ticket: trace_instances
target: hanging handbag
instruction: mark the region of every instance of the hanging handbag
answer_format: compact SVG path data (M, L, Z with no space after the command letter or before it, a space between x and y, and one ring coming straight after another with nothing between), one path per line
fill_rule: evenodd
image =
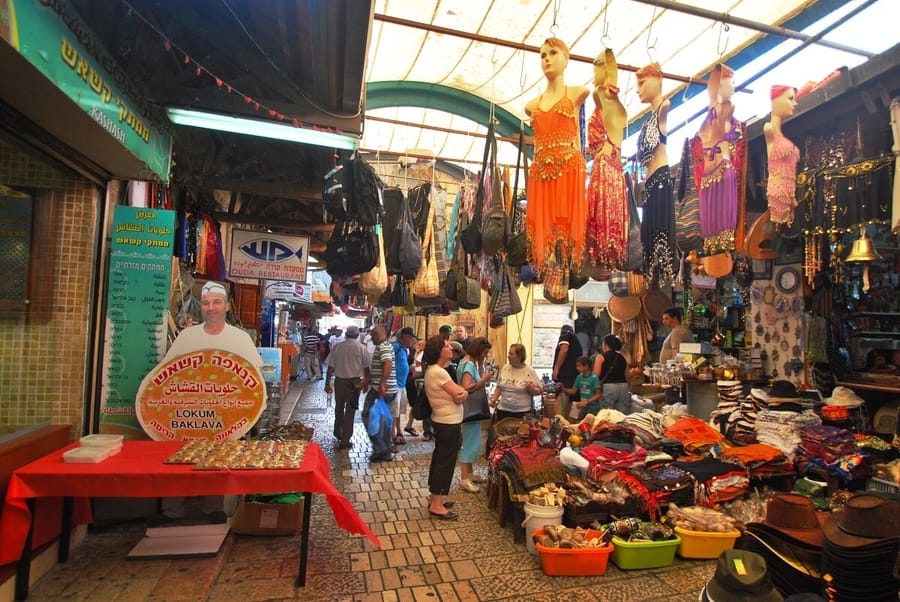
M378 245L378 261L375 267L361 275L359 282L359 290L367 294L374 295L379 295L387 289L389 282L386 266L383 239L380 232L381 227L379 224L375 229Z
M457 244L457 257L456 290L455 300L459 309L477 309L481 303L481 287L478 280L468 276L468 260L464 257L460 258L461 250Z
M527 190L528 166L528 159L524 149L524 132L520 130L515 180L513 191L514 200L511 218L512 235L506 246L507 254L507 265L517 267L528 263L530 251L524 226L523 206L520 200L518 189L520 166L520 160L524 160L521 169Z
M439 294L440 288L440 281L436 263L433 229L433 221L434 213L433 206L429 205L427 220L425 227L425 236L423 240L423 250L422 265L415 278L413 286L413 293L418 297L435 297Z
M625 259L624 265L620 266L622 270L629 271L639 270L643 267L644 251L643 244L641 238L641 221L637 210L637 206L633 194L629 194L627 198L629 213L629 222L628 226Z
M569 266L564 260L563 262L558 245L555 254L547 263L545 273L543 279L543 294L545 299L550 302L556 304L563 304L568 303L569 275Z
M683 252L701 248L704 242L701 229L700 217L699 198L696 186L695 173L693 166L695 161L699 159L702 165L703 157L702 141L696 138L697 144L687 139L684 143L680 171L676 205L675 233L677 246Z
M488 159L491 148L491 141L494 137L494 125L492 119L488 127L481 171L479 175L479 182L475 200L474 212L469 222L460 228L459 241L466 253L473 254L481 252L483 248L482 231L482 215L484 208L484 201L485 191L484 182L488 163Z
M490 407L485 386L480 386L475 389L468 392L468 396L463 404L463 423L487 420L491 418L491 414Z
M498 281L491 296L489 307L489 311L498 319L506 317L518 313L522 311L522 305L517 291L512 285L508 267L504 265L500 267Z

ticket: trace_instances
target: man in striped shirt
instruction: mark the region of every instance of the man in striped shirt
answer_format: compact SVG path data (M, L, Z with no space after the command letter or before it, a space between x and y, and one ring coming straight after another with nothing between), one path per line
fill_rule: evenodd
M390 407L392 415L396 414L392 405L398 403L397 396L398 387L394 365L394 352L382 325L375 325L370 332L375 348L372 354L369 370L369 386L362 413L363 425L369 425L369 413L376 400L381 396ZM377 438L372 438L373 450L369 460L378 461L392 459L392 448L391 441L382 441Z
M317 380L321 380L322 376L319 360L319 349L320 337L311 327L307 332L303 339L303 365L308 381Z

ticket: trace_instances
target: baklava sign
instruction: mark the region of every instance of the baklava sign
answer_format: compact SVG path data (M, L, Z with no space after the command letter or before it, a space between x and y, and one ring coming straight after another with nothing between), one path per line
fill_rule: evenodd
M231 235L231 247L229 269L229 276L267 280L307 282L307 269L310 237L281 235L264 232L233 229Z
M160 364L145 377L138 392L136 407L138 421L151 440L182 441L190 439L234 440L246 434L256 422L265 409L266 387L261 371L251 362L237 354L215 350L201 350L183 354Z

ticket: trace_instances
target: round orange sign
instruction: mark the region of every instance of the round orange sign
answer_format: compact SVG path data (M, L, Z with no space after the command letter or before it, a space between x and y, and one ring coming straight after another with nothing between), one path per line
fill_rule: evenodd
M252 363L238 354L216 350L201 350L183 354L160 364L143 379L137 395L136 412L139 423L150 438L155 440L180 441L191 439L237 439L250 430L265 409L266 385L259 369Z

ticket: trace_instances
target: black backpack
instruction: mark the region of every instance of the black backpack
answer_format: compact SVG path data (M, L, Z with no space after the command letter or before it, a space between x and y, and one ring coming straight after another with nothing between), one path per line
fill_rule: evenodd
M323 189L323 201L325 210L338 222L353 221L364 226L372 226L381 223L384 214L382 194L384 186L372 167L360 157L355 155L341 160L335 167L324 176Z
M346 222L341 222L334 229L326 247L324 255L327 265L326 270L332 276L349 276L364 273L372 269L377 263L379 254L377 236L372 228L357 228Z

